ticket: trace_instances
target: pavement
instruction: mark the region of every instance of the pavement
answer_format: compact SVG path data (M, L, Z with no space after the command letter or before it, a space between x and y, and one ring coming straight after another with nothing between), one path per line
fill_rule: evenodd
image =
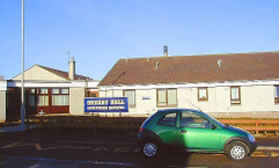
M0 133L4 133L15 132L21 132L27 130L27 125L25 125L22 129L22 126L20 125L16 125L12 126L4 127L1 128L0 126ZM30 130L31 129L38 127L35 125L30 125L28 126Z
M15 125L17 126L12 126L0 128L0 132L4 133L13 132L19 132L23 130L24 129L20 126L22 125Z

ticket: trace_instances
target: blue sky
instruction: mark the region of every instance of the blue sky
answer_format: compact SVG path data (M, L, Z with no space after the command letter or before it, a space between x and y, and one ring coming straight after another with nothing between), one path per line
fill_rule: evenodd
M68 72L68 56L65 52L70 51L70 55L75 57L77 64L76 70L78 74L89 76L100 81L120 58L151 57L163 55L163 45L168 45L169 55L189 55L223 53L278 51L279 37L279 0L273 0L116 0L25 0L25 69L37 64L63 70ZM8 80L21 72L21 0L0 0L0 74Z

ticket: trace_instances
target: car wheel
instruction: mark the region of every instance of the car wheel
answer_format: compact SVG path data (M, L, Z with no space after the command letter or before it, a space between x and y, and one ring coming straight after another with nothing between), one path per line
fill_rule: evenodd
M232 160L233 161L241 161L246 159L248 155L248 148L246 144L242 142L238 141L236 142L234 142L229 145L227 149L227 154L228 158Z
M143 144L142 149L142 151L145 157L149 158L153 158L157 156L159 152L159 148L158 143L157 143L153 141L147 141Z

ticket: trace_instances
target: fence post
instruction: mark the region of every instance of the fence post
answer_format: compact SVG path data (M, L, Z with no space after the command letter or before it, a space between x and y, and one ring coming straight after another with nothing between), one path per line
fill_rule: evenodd
M259 121L257 119L256 124L256 135L260 134L259 133L259 128L258 130L259 126Z

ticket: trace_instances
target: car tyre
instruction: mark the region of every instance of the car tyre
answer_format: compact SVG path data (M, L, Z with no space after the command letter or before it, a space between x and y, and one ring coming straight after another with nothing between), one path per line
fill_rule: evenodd
M229 159L233 161L241 161L245 160L248 156L248 150L249 152L247 145L245 143L238 141L231 143L227 148L227 152L226 152Z
M143 154L146 158L154 158L158 156L159 152L159 144L156 142L151 140L149 141L145 141L142 146L142 150Z

